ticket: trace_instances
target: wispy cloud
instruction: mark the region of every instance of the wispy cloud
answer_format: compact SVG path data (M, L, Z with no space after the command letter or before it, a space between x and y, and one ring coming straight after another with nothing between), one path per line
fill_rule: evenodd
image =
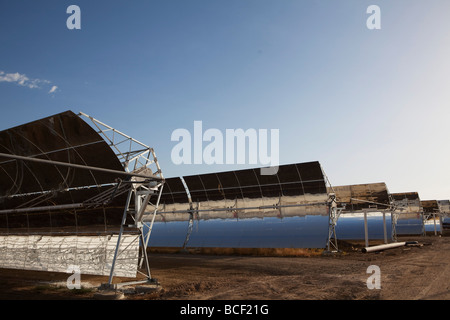
M42 85L47 85L51 83L51 81L43 79L37 79L39 78L32 79L28 77L24 74L21 74L17 72L15 73L4 73L6 72L0 70L0 82L3 82L14 83L21 86L27 87L31 89L40 88L42 88ZM56 91L58 87L54 85L50 90L49 93L52 93Z
M50 93L50 94L55 92L58 88L59 87L55 85L53 86L52 87L48 93Z

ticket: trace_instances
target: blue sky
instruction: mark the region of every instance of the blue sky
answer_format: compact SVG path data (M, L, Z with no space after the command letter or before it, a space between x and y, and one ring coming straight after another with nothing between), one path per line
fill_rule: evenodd
M193 130L194 120L202 120L204 129L280 129L280 164L319 160L333 185L386 181L390 192L418 191L422 199L446 199L450 197L449 138L450 92L450 1L398 0L394 1L332 0L256 0L72 1L5 1L0 2L0 130L67 110L82 111L154 147L166 177L235 169L239 165L174 165L169 157L176 142L171 141L171 133L178 128ZM81 8L81 30L68 30L66 8L73 3ZM381 8L381 30L368 30L366 8L374 3Z

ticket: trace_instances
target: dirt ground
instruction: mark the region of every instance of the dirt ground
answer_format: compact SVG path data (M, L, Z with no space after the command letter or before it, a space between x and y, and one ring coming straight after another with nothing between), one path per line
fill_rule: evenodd
M407 246L371 253L362 253L363 242L340 242L340 253L330 254L321 254L313 253L300 256L259 256L228 254L157 253L151 252L149 258L152 275L160 284L160 290L144 294L125 294L125 299L134 300L307 300L440 300L450 300L450 237L428 236L402 238L398 241L418 240L419 246ZM100 284L108 281L107 277L81 275L82 290L69 290L64 285L69 274L0 269L0 300L71 299L98 299L97 289ZM367 279L373 274L366 271L371 264L380 267L380 289L367 289ZM370 245L379 244L371 241Z

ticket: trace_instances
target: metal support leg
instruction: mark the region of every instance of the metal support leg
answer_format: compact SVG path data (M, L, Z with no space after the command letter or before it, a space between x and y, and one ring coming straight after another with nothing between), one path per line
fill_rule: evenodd
M130 190L127 198L122 219L120 230L118 237L117 246L116 244L115 252L111 268L109 280L109 285L111 285L113 280L115 264L116 262L119 250L121 239L122 236L127 214L131 200L133 190Z
M146 236L145 243L145 249L147 248L149 239L151 234L154 223L156 216L157 211L159 207L160 200L162 193L164 185L165 184L161 184L161 187L160 187L157 200L150 225Z
M364 211L364 224L365 240L365 246L368 247L369 245L368 227L367 218L367 213L368 212Z
M147 279L150 280L151 280L151 276L149 263L148 258L147 251L145 246L143 246L143 258L145 263L147 274ZM143 233L143 229L141 227L140 232L140 239L144 245L145 242Z
M391 214L391 230L392 228L391 235L392 241L395 242L397 241L396 225L397 221L397 213L394 211L392 211Z
M422 213L421 215L422 217L422 235L425 236L426 236L426 219L425 214Z
M342 208L338 208L330 206L329 209L329 228L328 232L327 251L331 253L331 244L334 248L334 250L339 251L338 246L336 232L335 228L338 219L342 210ZM331 238L334 238L334 242L332 242Z
M384 243L386 244L388 243L387 239L387 235L386 220L386 214L383 210L383 223L384 239Z
M434 229L434 235L437 236L437 231L436 218L436 214L433 212Z
M165 184L161 184L161 186L159 190L157 201L155 206L151 222L149 226L148 227L147 233L145 237L144 241L142 241L143 249L147 255L147 249L149 240L153 227L156 216L157 211L159 206L161 196L164 185ZM142 259L139 264L140 269L142 266L142 261L143 263ZM143 205L147 206L147 202ZM144 207L143 213L145 212L145 208Z
M183 245L182 249L183 251L186 250L187 245L191 234L193 229L194 220L193 216L193 212L190 212L189 215L188 227L186 237L184 242Z

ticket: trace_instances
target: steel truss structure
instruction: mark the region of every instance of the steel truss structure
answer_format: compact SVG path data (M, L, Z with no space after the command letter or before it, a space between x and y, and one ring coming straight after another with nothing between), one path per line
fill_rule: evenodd
M391 195L388 191L385 183L371 183L367 184L341 186L329 187L329 191L337 205L335 209L330 211L330 233L332 232L339 218L342 214L361 213L364 215L364 225L365 245L369 245L368 225L367 216L370 212L382 213L383 217L383 224L384 242L387 243L386 214L391 214L391 228L392 232L391 241L397 241L396 228L396 223L398 215L398 210L394 203ZM337 242L333 243L329 242L337 249Z
M345 204L340 207L338 207L336 200L336 196L334 193L330 193L329 196L329 226L328 231L327 250L329 253L334 252L338 252L339 250L338 244L338 240L335 228L338 220L342 212L345 208Z
M128 194L124 210L117 243L112 265L108 284L112 285L116 261L120 258L122 251L120 250L121 244L121 238L126 229L134 229L138 231L141 250L141 256L139 262L139 267L145 266L145 273L139 272L147 277L143 282L152 281L151 273L147 253L147 248L152 228L157 212L164 184L164 178L157 158L154 149L135 139L92 117L80 111L79 116L89 119L92 125L114 151L122 164L126 172L131 174L132 178L126 182L129 186ZM150 223L144 222L144 213L150 208L152 218ZM133 224L126 224L127 216L131 217ZM144 225L149 229L145 235ZM134 198L134 209L131 203ZM145 178L146 176L152 179Z
M437 235L437 230L436 219L439 219L440 229L440 234L444 233L443 232L443 217L447 216L449 212L450 204L449 200L425 200L421 202L423 209L423 218L424 222L431 220L433 220L434 228L434 234ZM425 229L424 234L425 236Z

